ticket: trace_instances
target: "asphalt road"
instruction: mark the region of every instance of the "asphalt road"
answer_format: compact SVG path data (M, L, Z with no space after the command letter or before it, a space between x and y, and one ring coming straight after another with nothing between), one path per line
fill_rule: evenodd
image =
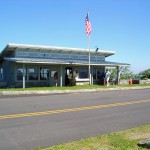
M150 124L150 89L145 89L141 90L134 90L116 91L81 93L75 93L54 95L28 96L1 96L0 99L0 150L29 150L34 149L38 147L42 147L42 148L63 143L82 139L83 138L91 137L126 129L134 127L145 124Z

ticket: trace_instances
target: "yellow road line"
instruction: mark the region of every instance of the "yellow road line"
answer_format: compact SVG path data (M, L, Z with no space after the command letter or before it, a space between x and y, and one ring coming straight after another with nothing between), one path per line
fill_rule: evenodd
M55 114L59 113L72 112L78 111L89 110L103 108L113 107L127 105L136 104L150 102L150 99L146 99L148 100L139 100L127 102L123 102L108 104L103 105L89 106L85 107L73 108L68 109L54 110L47 111L41 112L36 112L30 113L18 114L6 115L0 116L0 120L5 119L16 118L25 117L38 116L42 115Z

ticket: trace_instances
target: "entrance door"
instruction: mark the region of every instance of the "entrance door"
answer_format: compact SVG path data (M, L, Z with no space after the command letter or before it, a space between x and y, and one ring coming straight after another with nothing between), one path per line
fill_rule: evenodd
M72 67L66 67L65 70L65 86L69 86L70 85L70 81L69 78L71 72L72 74Z

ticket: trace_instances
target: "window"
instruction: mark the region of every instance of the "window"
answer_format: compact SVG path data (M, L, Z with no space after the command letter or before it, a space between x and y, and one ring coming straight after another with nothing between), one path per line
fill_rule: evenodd
M3 80L3 68L0 68L0 80Z
M92 61L96 61L96 56L90 56L90 60Z
M40 57L47 58L49 58L49 53L40 53Z
M97 61L100 61L105 60L105 56L97 56Z
M49 80L49 69L47 68L40 67L40 80Z
M79 55L71 55L71 59L79 59Z
M17 79L18 81L22 81L23 79L23 74L24 72L25 78L26 81L27 79L26 69L25 67L23 72L23 68L24 67L19 66L21 67L17 67Z
M38 67L29 67L28 70L29 76L29 80L38 80Z
M69 59L70 57L70 55L68 54L61 54L61 58L64 59Z
M82 55L81 54L80 59L85 60L87 60L89 58L88 55Z
M35 52L29 52L29 57L38 57L39 55L39 53Z
M60 54L56 53L51 53L51 58L60 58Z
M88 69L80 69L79 74L79 78L88 78Z
M21 57L26 57L27 56L27 52L16 52L16 56Z

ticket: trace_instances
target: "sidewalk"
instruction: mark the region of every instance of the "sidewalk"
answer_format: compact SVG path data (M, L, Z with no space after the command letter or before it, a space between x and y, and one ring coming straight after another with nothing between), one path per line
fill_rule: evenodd
M42 95L47 94L60 94L67 93L65 94L70 93L77 93L90 92L94 92L107 91L111 91L126 90L130 90L145 89L150 89L150 86L143 86L141 87L119 87L111 88L107 87L109 88L103 88L91 89L87 89L71 90L35 90L31 91L33 90L19 91L0 91L0 95L40 95L44 94Z

